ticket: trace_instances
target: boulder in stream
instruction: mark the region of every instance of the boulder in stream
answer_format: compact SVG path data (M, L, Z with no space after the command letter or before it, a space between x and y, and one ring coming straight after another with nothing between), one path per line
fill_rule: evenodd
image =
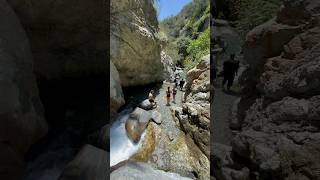
M127 133L128 136L133 142L138 143L140 139L142 134L145 130L146 129L148 124L152 117L151 113L140 108L136 108L129 116L129 117L126 122L125 126Z
M141 108L145 110L150 110L154 108L154 104L153 106L150 101L148 100L150 99L145 99L147 100L142 101L140 105L138 106Z

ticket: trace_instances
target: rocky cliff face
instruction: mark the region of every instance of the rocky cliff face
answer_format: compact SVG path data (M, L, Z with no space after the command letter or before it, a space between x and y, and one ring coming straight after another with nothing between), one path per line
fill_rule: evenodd
M1 150L0 164L2 173L0 173L0 179L20 179L24 169L24 162L23 157L30 146L47 132L47 125L44 119L42 103L40 101L38 90L33 72L33 58L30 50L29 43L24 30L14 12L9 6L5 0L1 0L0 3L0 62L0 152ZM5 174L3 171L5 168Z
M110 60L110 114L112 119L114 119L115 118L117 114L117 110L125 103L123 94L121 86L119 74L116 68L112 62Z
M207 159L209 159L210 153L210 97L210 55L206 55L196 67L190 70L187 74L187 80L185 88L185 92L184 97L185 101L182 105L182 108L173 108L173 112L175 117L175 120L185 134L193 140L195 147L191 148L191 150L197 149L196 147L200 149L200 153L203 153ZM203 163L199 169L200 179L204 179L209 178L210 164ZM204 162L210 162L208 161L201 161Z
M245 57L252 69L257 69L254 73L256 77L257 97L252 101L252 97L244 96L236 106L240 109L244 106L249 106L249 109L238 111L242 128L236 134L231 147L224 147L229 153L223 154L215 153L215 158L222 160L227 156L232 159L224 163L219 163L220 167L215 170L217 177L230 177L234 171L240 178L249 179L249 168L251 176L257 179L319 179L320 128L319 124L320 114L319 104L320 84L320 67L319 50L320 30L319 17L320 2L315 0L302 1L296 0L285 1L283 8L274 19L252 30L247 36ZM240 157L244 161L237 161ZM251 83L244 86L252 86Z
M163 80L163 67L161 63L161 55L160 41L157 36L158 30L158 23L155 9L153 5L153 1L147 0L132 1L122 0L111 0L111 27L110 40L111 46L110 48L111 60L114 64L119 72L122 86L132 86L149 84L153 82L157 82Z
M107 12L106 1L101 0L97 1L90 1L82 0L74 2L61 0L57 1L40 1L34 0L30 1L18 0L8 0L9 4L13 7L26 31L30 41L34 60L34 68L37 77L48 79L53 79L67 77L77 77L106 74L107 70L107 54L108 50L107 31L107 24L106 19L108 11Z
M164 51L161 51L161 62L163 65L164 72L163 73L163 78L166 79L171 79L169 78L173 77L174 73L173 69L174 67L173 61L171 57Z

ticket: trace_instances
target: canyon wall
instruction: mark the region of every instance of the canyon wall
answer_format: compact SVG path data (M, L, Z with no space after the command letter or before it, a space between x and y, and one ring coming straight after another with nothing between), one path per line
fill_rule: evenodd
M0 179L9 179L16 180L22 177L24 169L24 161L23 157L33 143L34 143L46 133L48 129L44 116L44 110L39 95L35 77L33 73L33 59L30 48L28 39L16 15L5 0L1 0L0 3L0 74L0 152L0 164L1 168Z

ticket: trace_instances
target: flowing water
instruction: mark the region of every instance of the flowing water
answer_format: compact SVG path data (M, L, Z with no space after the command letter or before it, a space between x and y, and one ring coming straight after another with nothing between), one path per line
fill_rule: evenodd
M133 142L128 138L127 133L125 127L126 120L128 119L129 115L132 110L131 108L122 111L119 115L117 119L112 125L110 129L110 165L111 167L119 163L128 159L138 151L142 144L146 131L142 134L140 141L136 144Z
M144 100L148 98L148 94L151 89L155 90L156 95L158 93L158 89L161 84L154 83L156 84L149 84L151 85L133 87L125 88L123 89L125 97L126 104L121 108L121 112L119 113L117 118L110 128L110 165L111 167L123 161L127 160L138 151L142 144L146 131L142 135L139 142L135 143L128 138L125 126L126 120L128 119L129 115L134 109L136 107Z

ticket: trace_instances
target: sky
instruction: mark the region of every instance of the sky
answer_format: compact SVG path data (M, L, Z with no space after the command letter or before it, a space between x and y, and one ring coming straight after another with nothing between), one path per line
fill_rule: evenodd
M190 3L193 0L160 0L159 5L159 20L161 21L170 16L173 15L173 16L178 14L186 4Z

